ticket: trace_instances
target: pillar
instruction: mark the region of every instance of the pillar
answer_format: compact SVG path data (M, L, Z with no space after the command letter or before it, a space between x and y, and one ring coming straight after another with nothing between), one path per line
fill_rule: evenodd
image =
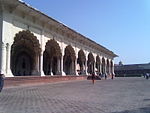
M41 52L39 62L40 60L39 65L39 67L40 69L39 68L40 76L45 76L43 69L43 58L45 47L45 43L43 41L44 36L44 32L45 26L43 26L43 30L41 31L40 44L41 48Z
M6 73L7 77L13 77L13 76L10 66L11 68L11 62L10 64L11 59L11 55L10 52L11 54L10 44L8 42L6 45Z
M93 55L94 59L93 66L93 72L96 76L97 75L96 70L95 72L96 68L96 57L97 56Z
M45 76L44 72L43 71L43 52L41 52L40 59L40 71L39 71L41 76Z
M112 74L115 75L114 70L114 62L112 60Z
M88 54L86 54L86 58L85 65L85 74L88 75L87 69L88 69L87 63L88 59Z
M75 65L74 63L75 67L74 69L75 71L75 75L79 76L78 72L77 71L77 57L75 60Z
M76 56L74 65L75 67L74 66L75 75L79 76L77 69L78 64L77 66L78 53L77 48L75 51L76 52Z
M0 56L1 54L0 59L0 74L2 74L6 75L6 45L3 43L1 43L1 48L0 52L1 50Z
M61 67L60 68L60 73L62 76L66 76L65 72L63 70L63 63L64 51L62 49L62 54L60 62Z
M109 75L111 75L112 74L111 69L111 64L109 63L110 64L109 67Z
M93 71L95 75L97 75L96 70L95 72L96 66L96 62L94 62L93 65Z

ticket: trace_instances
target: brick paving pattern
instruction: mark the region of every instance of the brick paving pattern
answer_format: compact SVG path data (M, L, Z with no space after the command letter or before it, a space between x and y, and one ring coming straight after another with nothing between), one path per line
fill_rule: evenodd
M21 86L13 88L4 88L4 89L0 95L0 113L150 113L150 80L147 80L143 78L116 78L113 80L105 80L97 81L93 86L92 81L87 80L81 81L76 81L56 83L47 84L43 85L29 86Z

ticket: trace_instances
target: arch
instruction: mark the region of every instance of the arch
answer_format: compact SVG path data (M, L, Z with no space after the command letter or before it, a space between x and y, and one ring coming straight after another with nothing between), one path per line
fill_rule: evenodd
M82 49L78 52L78 56L77 63L79 64L80 70L79 71L79 75L85 74L85 67L86 57L83 50Z
M41 50L39 42L35 36L28 30L20 31L19 33L15 35L14 41L11 47L11 68L13 75L18 76L32 75L35 74L37 75L39 71L38 68L39 64L38 63L38 59L41 52Z
M106 72L105 67L105 60L103 56L102 61L102 74L105 74L105 70Z
M50 40L46 43L45 50L43 56L43 70L45 75L55 75L60 73L60 64L61 54L62 56L59 44L53 39L52 39Z
M64 72L67 74L65 75L75 74L75 58L76 60L75 52L72 46L70 45L68 45L65 49L64 59L63 60L63 66L64 64L63 68L64 66Z
M100 74L100 58L97 54L96 58L96 62L97 74Z
M87 66L88 66L87 72L91 74L94 72L94 64L95 62L94 57L92 53L89 53L88 56Z

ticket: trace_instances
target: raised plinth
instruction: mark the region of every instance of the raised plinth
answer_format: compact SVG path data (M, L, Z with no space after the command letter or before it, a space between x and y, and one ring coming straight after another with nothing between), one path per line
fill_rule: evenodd
M86 80L87 76L41 76L43 77L37 76L21 76L17 77L6 77L5 80L4 84L4 88L9 87L21 86L38 84L49 83L62 81L77 80Z

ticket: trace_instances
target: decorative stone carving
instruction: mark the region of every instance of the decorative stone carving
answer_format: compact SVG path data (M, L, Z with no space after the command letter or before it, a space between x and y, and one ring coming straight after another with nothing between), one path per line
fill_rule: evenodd
M58 57L60 58L62 54L61 55L61 50L59 44L53 39L51 40L49 40L46 44L46 48L45 46L47 53L49 53L51 57L55 57L53 56Z
M35 35L28 30L24 31L26 30L22 31L21 31L17 34L16 35L14 39L14 42L12 46L12 55L14 52L16 51L14 51L16 47L21 45L22 46L26 46L32 50L34 50L32 51L36 54L40 54L41 52L41 50L39 42L36 37L37 36L33 36Z
M39 42L35 36L31 32L27 30L28 31L22 31L17 34L16 35L14 39L14 43L13 44L11 47L11 68L14 75L29 75L34 74L38 75L39 67L39 62L38 62L41 51L40 45Z
M44 60L43 58L44 63L43 61L44 65L43 64L44 73L47 75L53 75L60 74L60 63L61 59L60 61L62 55L61 52L61 50L59 44L53 39L51 40L49 40L46 44L44 54Z
M72 58L70 59L73 61L76 59L75 52L71 45L68 45L65 49L65 56L68 57L68 56Z

